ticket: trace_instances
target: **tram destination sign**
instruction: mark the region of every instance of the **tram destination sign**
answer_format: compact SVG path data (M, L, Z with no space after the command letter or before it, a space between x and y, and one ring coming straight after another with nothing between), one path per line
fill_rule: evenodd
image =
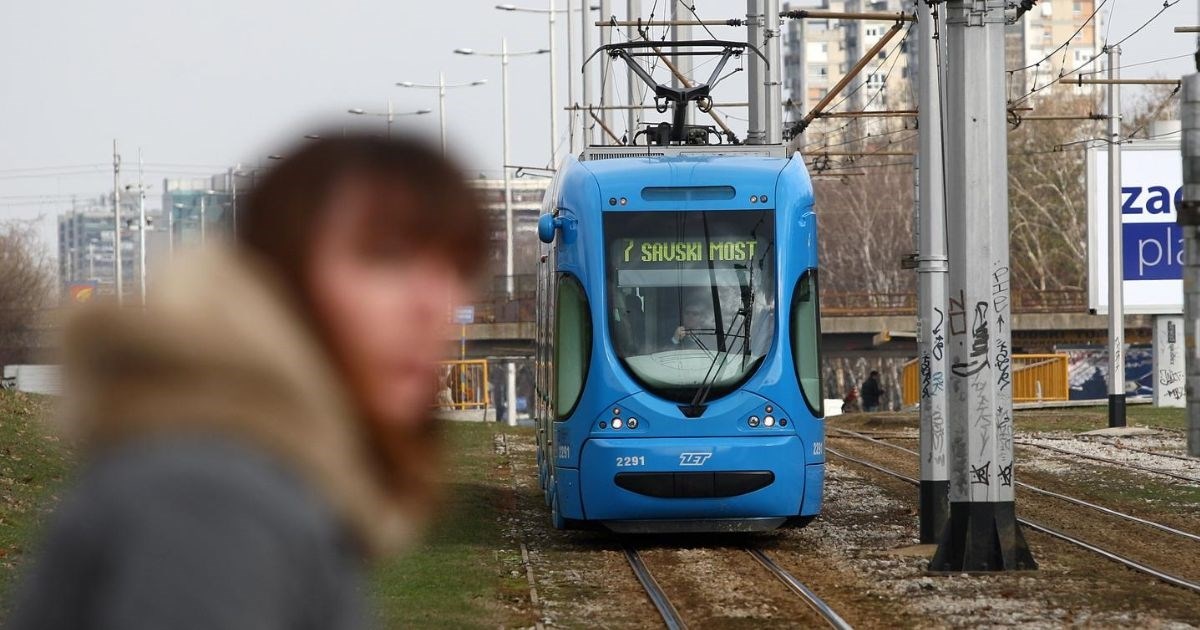
M1122 267L1125 310L1126 314L1177 314L1183 311L1183 234L1177 222L1177 212L1182 193L1182 171L1181 154L1178 141L1153 141L1123 146L1121 156ZM1090 309L1099 314L1108 313L1108 147L1091 147L1087 153L1088 253L1088 292Z
M650 267L666 264L675 265L712 262L723 263L748 261L754 259L759 243L755 240L710 239L708 242L701 240L623 239L614 244L614 252L618 267Z

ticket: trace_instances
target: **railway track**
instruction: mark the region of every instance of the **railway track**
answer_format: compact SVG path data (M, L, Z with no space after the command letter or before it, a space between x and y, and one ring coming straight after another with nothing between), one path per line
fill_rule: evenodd
M1183 475L1170 471L1153 468L1109 458L1074 451L1053 446L1025 441L1018 441L1014 440L1014 444L1042 449L1061 454L1118 466L1134 470L1171 477L1180 480L1200 484L1200 478Z
M1160 580L1165 583L1200 594L1200 583L1157 568L1115 551L1088 542L1060 530L1041 523L1018 517L1018 522L1030 529L1047 535L1106 558L1129 568ZM846 454L834 448L826 447L826 453L847 461L905 482L914 486L919 486L919 480L873 462Z
M826 602L799 580L775 562L765 553L759 549L747 548L745 552L781 582L793 593L801 598L805 604L823 619L828 626L837 630L850 630L851 626ZM651 573L634 546L627 544L623 548L624 554L637 579L645 591L658 612L665 626L670 630L682 630L688 627L685 621L662 587Z
M1160 531L1198 542L1200 542L1200 535L1126 513L1075 497L1056 492L1017 480L1015 485L1041 495L1058 499L1088 509L1132 522L1147 526ZM865 434L844 429L828 429L830 430L874 443L918 457L919 453L914 450Z
M1115 449L1126 450L1151 455L1157 457L1182 461L1195 464L1200 463L1200 460L1186 456L1160 452L1139 448L1116 442L1102 439L1095 442Z
M840 630L848 630L852 627L825 602L806 586L781 567L759 549L747 549L746 551L758 562L791 590L798 595L833 628Z
M622 550L636 577L657 610L668 630L685 630L687 626L675 607L661 587L645 565L636 549L626 544Z

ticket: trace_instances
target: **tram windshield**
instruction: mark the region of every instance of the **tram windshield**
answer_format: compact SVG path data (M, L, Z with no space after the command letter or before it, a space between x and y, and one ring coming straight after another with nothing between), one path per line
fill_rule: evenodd
M775 326L774 214L768 210L740 210L736 211L622 212L605 215L610 328L616 353L635 378L650 391L669 399L685 402L718 397L732 390L754 370L771 347Z

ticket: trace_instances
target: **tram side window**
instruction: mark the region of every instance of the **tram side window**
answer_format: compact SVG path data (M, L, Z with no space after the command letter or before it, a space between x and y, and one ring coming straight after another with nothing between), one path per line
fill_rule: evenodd
M790 326L792 349L798 381L807 404L812 412L819 417L823 416L823 399L819 345L820 339L818 289L817 272L809 269L799 280L794 292Z
M591 334L591 323L586 294L577 279L569 275L562 275L558 284L555 324L554 363L555 376L554 409L556 418L562 420L571 413L581 396L588 369L592 341Z

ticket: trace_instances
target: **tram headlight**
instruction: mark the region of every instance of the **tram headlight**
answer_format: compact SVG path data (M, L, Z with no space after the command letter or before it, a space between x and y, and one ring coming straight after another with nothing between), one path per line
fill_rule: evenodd
M763 421L764 427L773 427L775 424L775 418L769 415L764 417Z
M626 426L630 429L636 429L638 425L638 421L635 417L630 417L626 422Z
M611 426L615 429L620 429L623 425L623 421L619 418L613 418L611 421Z
M760 423L760 419L756 416L752 416L748 419L748 423L750 427L758 427Z

